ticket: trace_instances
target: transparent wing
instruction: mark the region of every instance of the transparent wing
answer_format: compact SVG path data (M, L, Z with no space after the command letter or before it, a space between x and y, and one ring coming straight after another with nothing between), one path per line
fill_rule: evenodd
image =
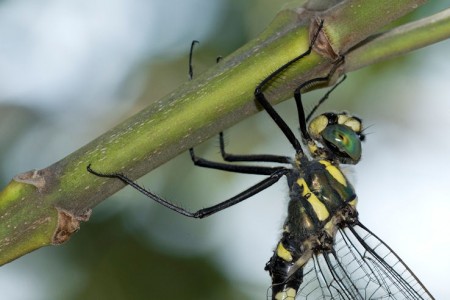
M299 289L297 299L430 299L434 299L425 287L393 250L363 225L359 223L353 226L340 229L337 234L333 250L316 255L303 268L304 280Z

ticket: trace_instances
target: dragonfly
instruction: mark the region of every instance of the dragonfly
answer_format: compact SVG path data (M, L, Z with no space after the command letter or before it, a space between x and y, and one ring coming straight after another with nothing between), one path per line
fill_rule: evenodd
M302 90L320 82L328 81L339 65L344 62L344 57L337 59L334 68L327 76L311 79L298 86L293 93L296 104L301 138L299 139L266 98L264 91L275 78L310 54L323 26L323 21L312 36L308 49L267 76L254 90L255 99L272 119L295 150L294 157L266 154L249 154L239 155L226 152L223 133L219 133L220 151L224 162L211 161L197 156L192 147L189 151L192 161L197 166L231 172L266 176L262 180L238 194L215 205L192 212L174 204L140 185L122 173L101 173L88 164L87 169L92 175L120 180L160 204L182 215L193 218L204 218L237 204L272 186L282 178L286 178L289 190L288 214L283 226L283 232L265 269L270 275L272 281L270 298L274 300L315 299L434 299L429 291L396 253L374 233L360 222L357 207L358 198L352 185L341 170L341 165L353 165L360 162L364 138L362 119L344 112L337 113L331 112L321 114L311 119L315 112L337 86L343 82L345 76L320 99L315 107L306 116L302 100ZM192 50L197 41L193 41L189 57L189 74L192 79ZM268 162L279 166L266 166ZM260 165L248 164L253 163L265 163Z

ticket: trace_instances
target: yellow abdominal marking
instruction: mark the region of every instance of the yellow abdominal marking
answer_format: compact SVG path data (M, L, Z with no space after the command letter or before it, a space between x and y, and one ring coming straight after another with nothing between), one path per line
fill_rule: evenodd
M315 213L316 213L317 217L320 221L322 221L328 218L329 214L329 213L325 205L319 200L315 194L311 192L308 186L303 178L301 178L297 180L297 184L303 188L302 196L305 197L312 206Z
M288 288L287 290L283 291L280 292L275 295L275 299L278 300L282 300L295 299L297 292L296 290L292 288Z
M344 186L347 186L347 181L342 173L338 168L334 166L328 161L324 160L320 160L319 162L323 165L324 165L329 174L341 184Z
M293 259L291 254L284 246L281 242L279 242L276 251L278 257L282 258L284 261L291 262Z

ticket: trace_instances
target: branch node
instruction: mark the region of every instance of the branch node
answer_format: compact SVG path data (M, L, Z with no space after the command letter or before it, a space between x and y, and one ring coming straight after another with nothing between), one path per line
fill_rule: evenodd
M85 222L88 221L92 212L91 208L84 213L80 215L75 215L68 211L63 209L57 208L58 212L58 223L57 228L52 238L52 244L57 245L61 244L69 240L72 234L79 230L81 221Z
M46 183L45 179L41 171L35 170L31 170L26 172L17 175L13 177L14 181L32 185L36 187L39 191L40 192L42 192L45 187Z
M317 37L316 41L313 46L314 50L322 56L332 59L334 62L339 56L335 51L332 46L330 42L328 37L326 27L327 29L326 20L322 29L319 33ZM310 41L314 35L317 31L320 25L321 21L320 17L316 17L316 18L312 20L309 32Z

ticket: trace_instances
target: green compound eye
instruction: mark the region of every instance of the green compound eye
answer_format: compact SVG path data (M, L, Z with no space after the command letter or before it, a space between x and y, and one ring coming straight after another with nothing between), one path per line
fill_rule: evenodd
M335 148L335 149L349 157L355 162L359 161L361 156L361 143L360 139L356 133L350 128L344 125L337 124L328 126L323 130L322 135L323 139Z

